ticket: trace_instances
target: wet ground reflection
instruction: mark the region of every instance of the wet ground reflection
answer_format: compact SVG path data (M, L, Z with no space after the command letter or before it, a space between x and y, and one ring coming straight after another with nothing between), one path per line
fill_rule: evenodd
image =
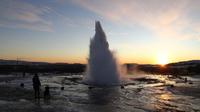
M119 98L119 93L118 88L95 88L91 90L88 90L88 93L89 99L92 103L97 104L104 105L109 104L113 102Z
M117 88L94 88L90 90L88 90L88 95L90 104L89 107L91 110L95 110L95 108L97 112L115 112L116 105L114 105L114 102L118 102L119 100L119 89ZM95 105L100 105L98 106L93 106Z
M160 100L170 100L171 98L169 94L164 94L160 95Z

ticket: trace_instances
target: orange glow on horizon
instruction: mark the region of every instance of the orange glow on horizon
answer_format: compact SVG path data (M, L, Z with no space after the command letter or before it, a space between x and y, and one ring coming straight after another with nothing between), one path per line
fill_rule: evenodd
M120 64L129 63L146 64L158 64L162 66L165 66L166 64L175 62L184 61L190 60L199 59L198 57L193 58L189 57L188 58L179 56L180 55L172 55L172 52L170 56L167 55L170 53L166 52L167 53L160 52L156 52L148 55L145 54L141 55L124 55L126 54L116 56L117 60L119 63ZM76 63L87 64L87 56L83 55L75 55L65 56L67 55L59 56L15 56L11 55L13 56L0 56L0 59L11 60L17 60L19 57L19 60L31 61L36 62L41 62L58 63Z

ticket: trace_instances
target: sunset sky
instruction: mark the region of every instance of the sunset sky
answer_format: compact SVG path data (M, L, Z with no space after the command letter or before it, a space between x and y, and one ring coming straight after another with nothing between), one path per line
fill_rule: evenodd
M90 38L94 36L95 30L94 28L95 20L99 20L106 34L111 50L113 50L118 59L122 63L146 63L155 64L164 57L169 62L173 62L187 60L200 59L200 0L0 0L0 59L15 59L19 58L22 60L56 62L81 63L87 63L87 61L89 50L89 44Z

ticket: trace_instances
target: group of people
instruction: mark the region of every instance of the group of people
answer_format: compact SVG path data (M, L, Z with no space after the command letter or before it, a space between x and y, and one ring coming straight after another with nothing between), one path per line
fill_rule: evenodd
M34 92L35 96L35 99L40 99L40 90L41 84L38 74L36 73L32 79ZM45 88L44 95L44 99L50 99L50 95L49 86L46 86Z

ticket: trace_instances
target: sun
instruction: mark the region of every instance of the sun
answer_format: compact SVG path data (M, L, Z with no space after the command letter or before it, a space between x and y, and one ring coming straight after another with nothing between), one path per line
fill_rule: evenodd
M167 64L168 62L168 58L167 53L163 52L159 52L158 54L157 52L157 64L159 64L163 66Z

